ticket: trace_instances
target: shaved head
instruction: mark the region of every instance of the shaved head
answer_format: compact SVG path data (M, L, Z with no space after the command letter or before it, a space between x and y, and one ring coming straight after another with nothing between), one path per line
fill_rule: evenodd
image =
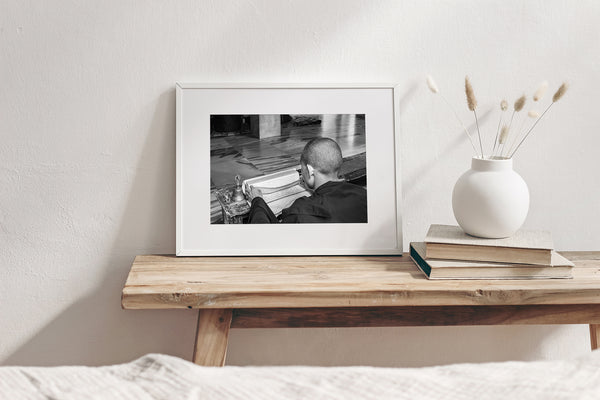
M329 175L335 174L336 176L343 162L341 150L339 146L333 139L327 138L314 138L307 143L302 153L300 160L304 165L310 165L322 174Z

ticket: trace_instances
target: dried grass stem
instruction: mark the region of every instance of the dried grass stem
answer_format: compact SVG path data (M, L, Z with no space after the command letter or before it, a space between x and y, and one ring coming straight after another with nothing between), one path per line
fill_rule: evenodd
M509 156L511 159L526 139L537 124L551 107L554 103L553 101L544 111L527 132L523 138Z
M508 108L508 104L506 100L503 99L500 104L500 109L501 107L502 112L500 116L499 121L497 128L497 132L494 141L494 143L492 151L492 155L495 155L495 153L497 146L499 138L500 128L503 118L504 114L504 111Z
M438 93L443 100L448 106L453 113L455 117L461 125L464 131L469 139L475 153L477 153L476 147L473 141L472 137L469 133L464 124L454 109L442 93Z
M481 153L482 158L484 158L483 148L482 145L482 141L478 123L478 119L475 108L473 111L475 118L476 125L478 134L480 147Z

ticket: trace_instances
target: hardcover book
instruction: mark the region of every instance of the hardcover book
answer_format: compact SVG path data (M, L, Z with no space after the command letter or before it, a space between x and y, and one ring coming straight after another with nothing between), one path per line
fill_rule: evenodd
M410 255L414 262L429 279L537 279L560 278L572 278L572 273L573 263L558 253L553 251L551 263L545 266L541 265L501 263L469 261L429 259L425 259L426 244L422 242L410 243Z
M554 246L550 232L539 230L520 230L511 237L500 239L493 239L479 238L468 235L459 226L441 225L432 224L425 238L426 248L425 259L449 259L456 260L500 262L530 264L551 265Z

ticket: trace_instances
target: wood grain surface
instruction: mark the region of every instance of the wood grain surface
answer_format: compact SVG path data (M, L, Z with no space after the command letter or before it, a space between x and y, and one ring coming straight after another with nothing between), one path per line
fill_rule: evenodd
M596 323L597 324L590 324L589 328L590 328L591 349L594 350L598 349L600 346L600 324Z
M149 309L192 308L207 309L337 307L428 306L539 305L600 304L600 252L560 252L574 262L573 279L528 280L428 281L407 256L257 257L177 257L169 255L136 256L122 294L122 307L128 309Z
M436 306L380 307L302 308L252 309L236 309L233 313L232 328L337 327L382 327L405 326L444 326L497 325L552 324L579 324L600 323L600 304L594 305L537 305L515 306Z
M211 366L224 366L225 362L228 343L228 337L232 319L232 310L215 309L199 310L193 357L193 362L200 365Z

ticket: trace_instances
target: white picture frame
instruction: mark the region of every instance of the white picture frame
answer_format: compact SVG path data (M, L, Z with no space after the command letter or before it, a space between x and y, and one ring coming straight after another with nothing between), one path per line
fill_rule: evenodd
M316 85L280 84L214 84L176 83L176 256L316 255L402 255L402 235L399 124L398 104L399 98L397 86L388 84ZM365 128L368 222L360 224L269 224L251 225L212 224L210 219L211 189L211 153L210 116L220 114L364 114Z

